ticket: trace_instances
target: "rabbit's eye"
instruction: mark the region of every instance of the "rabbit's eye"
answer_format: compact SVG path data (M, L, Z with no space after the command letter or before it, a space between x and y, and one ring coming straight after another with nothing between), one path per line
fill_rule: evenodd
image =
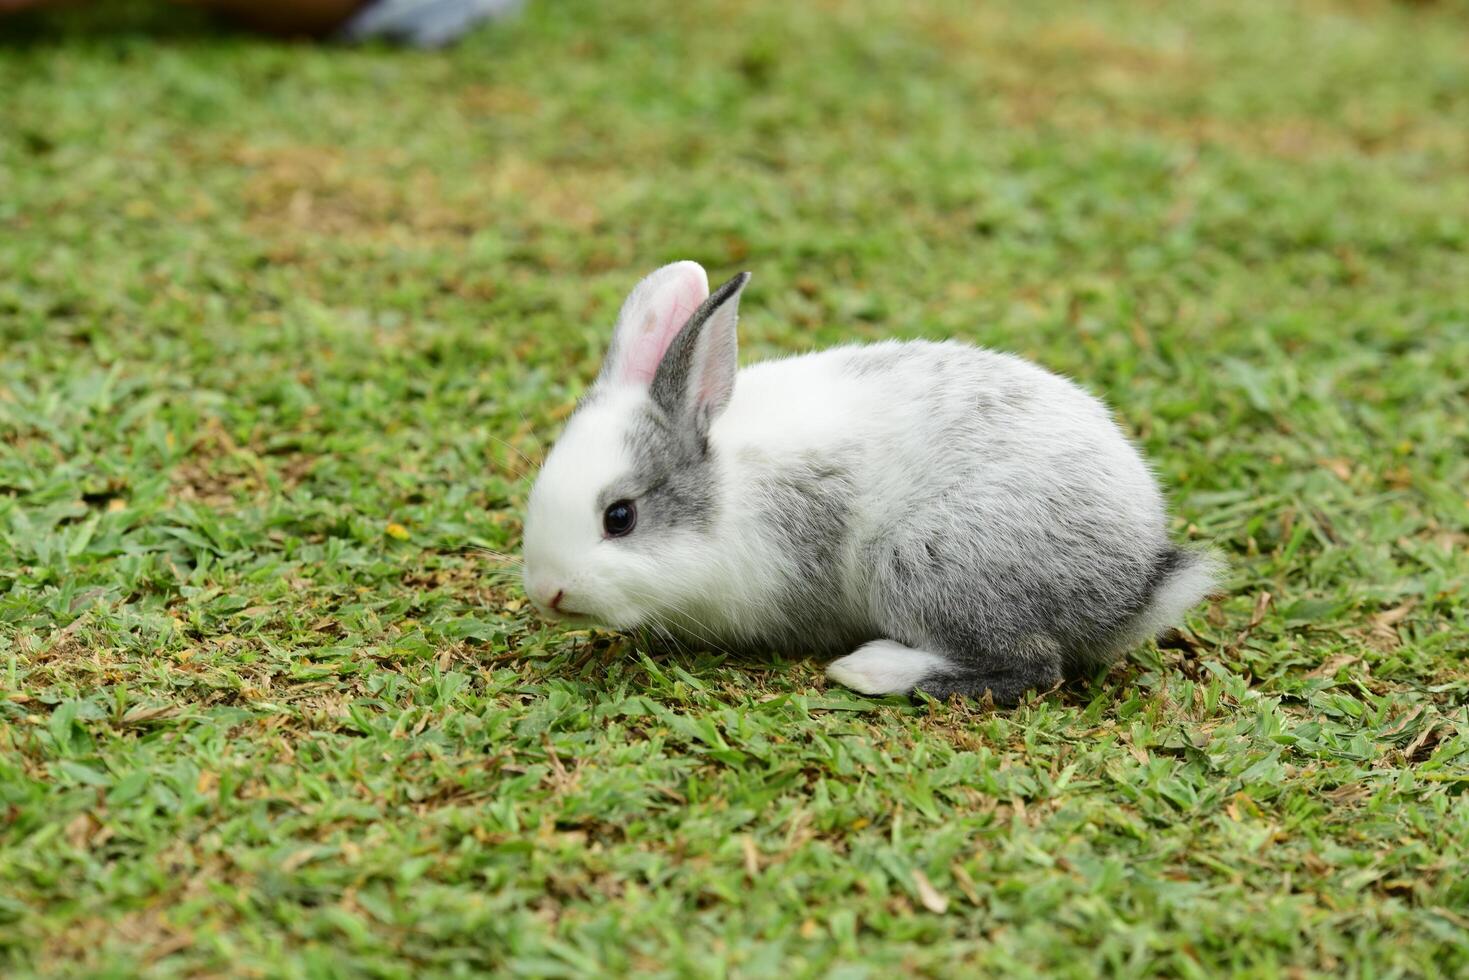
M637 515L635 502L628 500L620 500L610 505L606 510L603 518L604 530L608 537L619 537L624 536L632 531L636 524Z

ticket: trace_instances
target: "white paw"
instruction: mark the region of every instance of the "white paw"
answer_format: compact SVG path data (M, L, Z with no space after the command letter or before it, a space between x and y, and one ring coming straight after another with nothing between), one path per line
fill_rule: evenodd
M949 663L944 657L924 651L910 648L890 640L878 640L867 643L851 654L838 659L827 665L826 674L831 680L864 694L875 695L908 693L923 679L939 671Z

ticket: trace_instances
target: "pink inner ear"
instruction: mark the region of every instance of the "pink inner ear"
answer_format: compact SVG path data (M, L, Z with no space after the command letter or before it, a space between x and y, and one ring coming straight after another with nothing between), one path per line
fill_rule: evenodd
M630 311L632 322L620 324L618 329L628 331L622 339L626 351L619 366L618 376L624 382L650 384L658 366L672 341L682 327L708 296L707 279L702 269L694 263L686 262L669 267L661 274L665 279L654 284L646 300Z

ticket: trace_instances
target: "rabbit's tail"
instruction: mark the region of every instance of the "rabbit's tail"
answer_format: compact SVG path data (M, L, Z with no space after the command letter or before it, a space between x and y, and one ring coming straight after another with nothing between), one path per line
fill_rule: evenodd
M1129 630L1131 642L1135 644L1159 635L1181 624L1187 612L1216 589L1224 570L1224 562L1214 553L1189 550L1171 546L1163 554L1154 573L1151 594Z

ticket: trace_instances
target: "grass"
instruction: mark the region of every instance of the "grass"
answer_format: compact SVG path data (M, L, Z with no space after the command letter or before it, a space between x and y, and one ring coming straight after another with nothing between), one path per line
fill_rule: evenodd
M1170 4L642 3L538 2L447 54L275 44L145 3L30 17L0 25L0 973L27 975L419 976L496 970L520 975L865 976L917 973L1430 976L1469 972L1469 451L1469 12L1460 4L1247 0ZM775 653L757 664L649 648L619 635L548 630L527 609L511 567L476 550L514 553L531 468L594 373L619 299L645 270L680 256L756 274L741 321L745 358L882 337L959 337L1028 355L1107 396L1172 488L1179 537L1218 546L1233 564L1228 593L1195 615L1183 640L1008 712L961 702L869 700L825 684L818 664Z

